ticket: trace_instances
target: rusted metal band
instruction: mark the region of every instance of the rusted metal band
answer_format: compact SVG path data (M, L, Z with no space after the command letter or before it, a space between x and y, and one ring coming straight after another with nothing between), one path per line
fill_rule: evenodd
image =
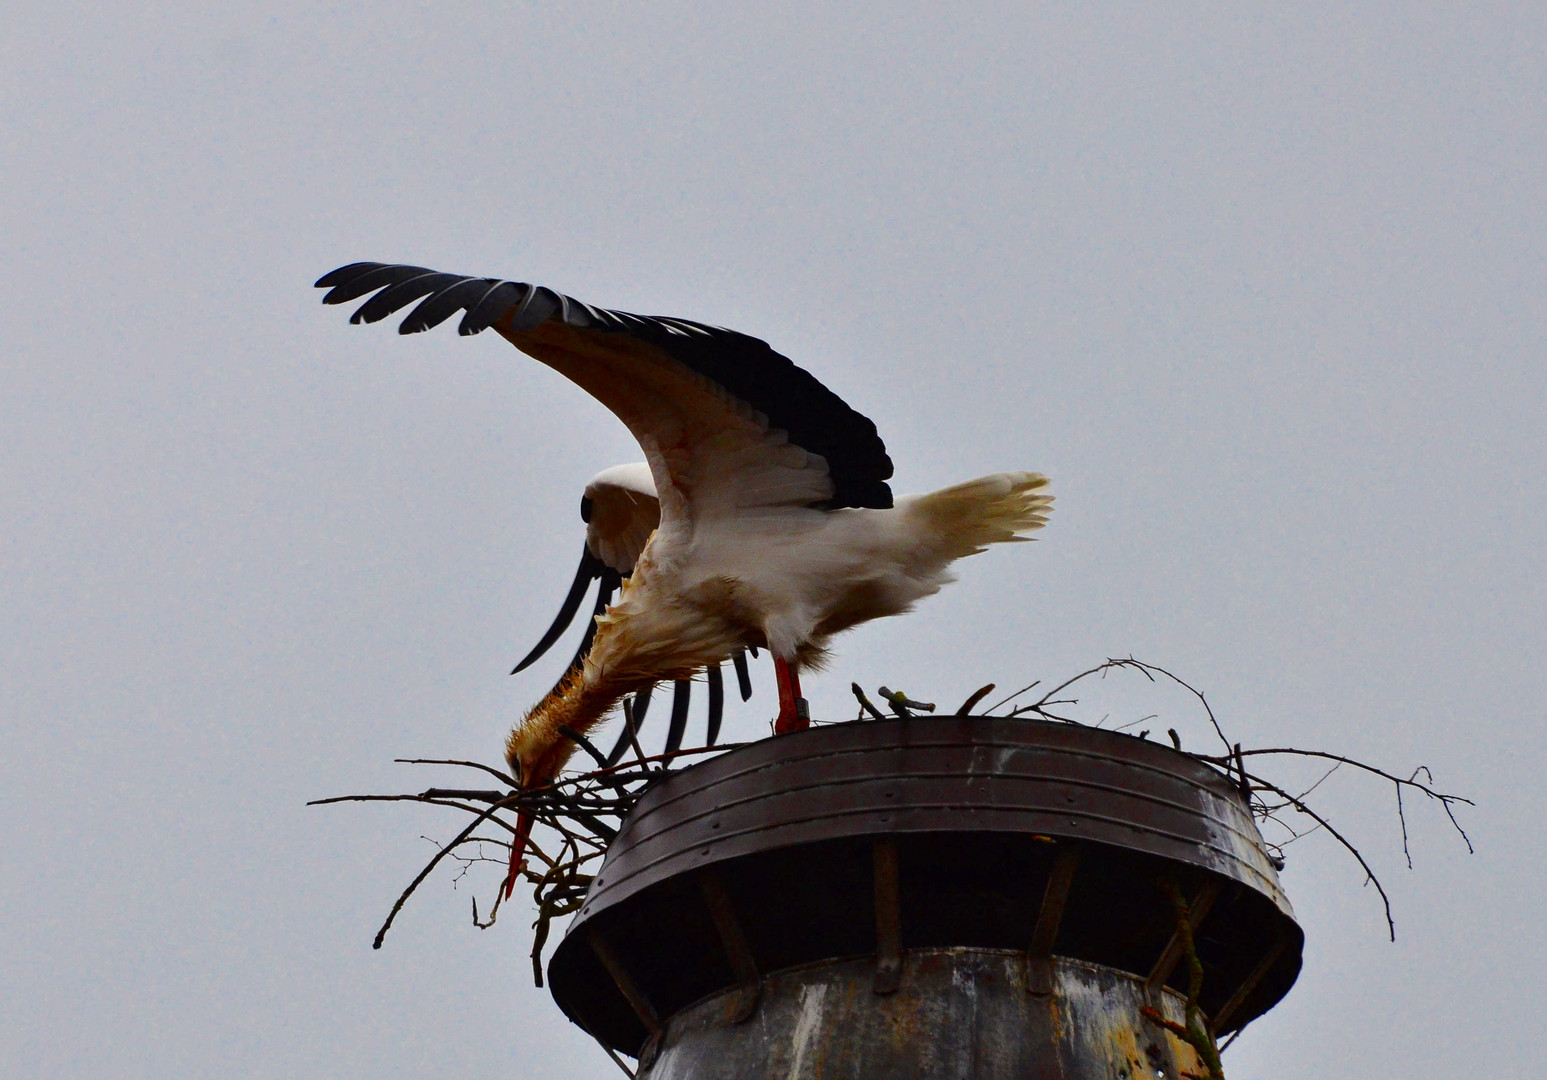
M697 874L697 883L712 919L738 986L738 993L729 1018L729 1023L738 1024L749 1019L755 1011L760 991L760 977L755 959L722 882L716 874L706 870Z
M1174 932L1147 978L1147 985L1150 993L1156 993L1163 987L1183 955L1183 945L1180 933ZM1201 924L1221 891L1221 885L1217 880L1210 878L1204 882L1189 905L1187 919L1189 928L1195 933Z
M901 924L898 854L895 841L890 837L879 837L872 843L876 937L876 962L872 989L876 995L892 994L899 988L902 965Z
M1079 847L1066 842L1060 845L1052 866L1026 955L1026 988L1029 993L1045 996L1052 994L1051 958L1079 859Z

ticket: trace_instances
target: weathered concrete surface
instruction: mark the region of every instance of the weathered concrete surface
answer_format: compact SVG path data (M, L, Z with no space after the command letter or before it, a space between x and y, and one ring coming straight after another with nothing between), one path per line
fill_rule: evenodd
M840 961L791 970L765 979L756 1011L743 1025L727 1021L737 1005L734 993L715 995L671 1018L658 1053L640 1080L1074 1080L1178 1080L1183 1071L1202 1073L1193 1050L1138 1012L1149 1003L1170 1019L1182 1019L1182 1001L1170 990L1148 1000L1141 980L1115 970L1075 961L1053 960L1052 996L1032 995L1026 991L1024 953L969 949L935 949L908 952L899 991L880 997L872 991L873 960Z

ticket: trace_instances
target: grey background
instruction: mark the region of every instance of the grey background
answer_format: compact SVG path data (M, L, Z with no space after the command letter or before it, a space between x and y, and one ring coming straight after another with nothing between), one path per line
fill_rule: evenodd
M422 787L433 777L390 762L403 754L496 757L504 730L555 673L503 674L551 617L579 552L578 490L596 469L639 456L621 427L580 392L496 339L351 328L309 288L318 273L361 258L547 282L595 303L719 322L766 337L879 422L907 492L1010 467L1046 470L1060 499L1043 543L985 553L914 616L857 630L808 689L818 716L849 716L851 678L953 703L983 681L1009 688L1131 652L1197 683L1237 739L1344 750L1402 770L1429 763L1443 786L1476 797L1471 858L1434 808L1409 803L1415 870L1404 868L1390 791L1338 774L1316 793L1386 877L1400 925L1394 946L1357 868L1322 835L1292 846L1285 879L1310 939L1301 983L1225 1057L1231 1078L1542 1076L1543 929L1544 489L1544 22L1539 5L1151 5L779 6L276 3L247 14L167 5L12 4L0 34L4 374L0 399L0 971L0 1074L17 1077L617 1075L530 983L525 908L483 933L469 926L468 884L432 879L379 953L368 942L388 904L454 821L400 807L304 808L321 794ZM1196 747L1205 735L1182 696L1114 684L1082 703L1091 720L1160 711ZM772 678L759 668L759 696L729 724L735 738L767 730Z

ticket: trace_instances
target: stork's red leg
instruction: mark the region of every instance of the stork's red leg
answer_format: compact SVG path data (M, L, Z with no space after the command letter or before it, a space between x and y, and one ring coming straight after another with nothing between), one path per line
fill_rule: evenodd
M780 710L774 726L775 735L809 728L809 706L802 696L796 664L784 660L776 656L774 662L779 698Z
M527 810L519 810L517 816L516 830L511 842L511 853L508 873L503 886L504 898L509 899L512 894L520 872L525 851L533 823L532 813Z

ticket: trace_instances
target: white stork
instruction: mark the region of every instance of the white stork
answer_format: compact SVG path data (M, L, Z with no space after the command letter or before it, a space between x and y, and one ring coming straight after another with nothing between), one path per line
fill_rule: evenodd
M1046 476L1030 472L997 473L925 495L893 499L888 482L894 469L874 424L761 339L675 317L647 317L590 306L546 287L436 272L422 267L365 262L347 265L320 278L324 303L337 305L375 292L350 321L375 322L417 300L421 301L398 328L403 334L425 331L464 309L459 333L470 336L492 326L512 344L578 384L617 416L641 444L659 500L660 520L614 604L596 617L596 634L582 665L532 708L507 739L507 760L524 790L544 786L555 778L576 748L565 729L584 735L627 695L664 680L684 680L746 648L767 647L774 657L780 700L776 734L804 727L809 723L797 672L821 663L832 635L871 619L902 613L949 581L948 565L993 543L1017 540L1045 524L1050 507ZM531 825L530 815L520 815L506 888L512 888Z
M580 502L580 515L585 527L585 544L573 584L552 624L533 648L511 671L517 675L546 653L570 625L594 584L600 582L587 628L565 675L584 664L597 628L595 617L603 614L622 582L632 575L634 566L660 520L659 503L648 463L640 462L610 467L588 481ZM665 750L669 755L680 748L688 717L692 681L676 681ZM707 744L712 746L717 740L723 716L724 686L719 665L706 669L708 688ZM646 715L652 687L647 686L635 694L631 712L636 732L622 732L605 760L611 765L622 757ZM751 684L744 651L738 650L731 656L743 702L751 696Z

